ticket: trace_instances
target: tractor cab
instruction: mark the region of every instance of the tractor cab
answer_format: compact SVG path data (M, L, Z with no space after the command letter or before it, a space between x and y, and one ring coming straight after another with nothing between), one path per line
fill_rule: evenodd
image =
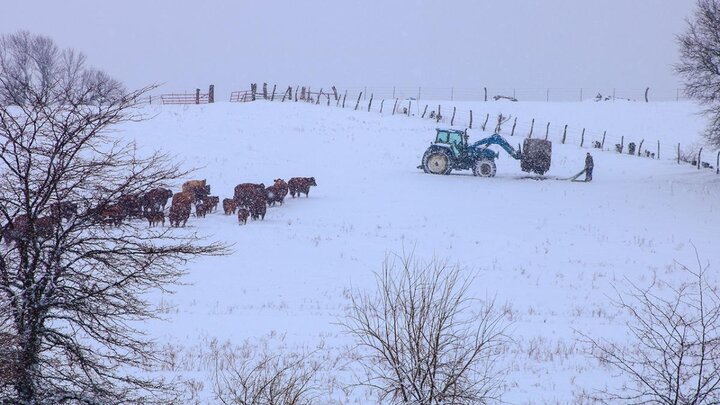
M454 156L457 157L466 151L468 136L465 131L449 129L437 129L435 144L447 144L450 148Z

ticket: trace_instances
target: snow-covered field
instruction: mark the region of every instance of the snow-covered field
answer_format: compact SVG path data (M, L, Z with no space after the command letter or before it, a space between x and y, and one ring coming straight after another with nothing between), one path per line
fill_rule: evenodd
M220 199L230 197L236 184L302 176L315 176L318 186L311 189L310 198L287 198L283 207L269 207L266 219L239 226L235 217L224 216L220 210L204 219L191 217L187 229L231 245L232 255L202 259L188 264L187 285L179 286L175 294L150 297L166 311L167 321L150 324L148 329L176 360L169 375L201 381L200 398L212 401L211 368L205 358L214 343L263 339L289 347L316 347L320 341L339 358L349 341L337 325L348 303L346 289L370 289L386 255L412 250L419 259L443 258L477 274L471 293L478 298L494 297L505 313L514 341L502 361L507 370L505 401L516 404L572 403L577 392L602 387L610 374L585 355L575 331L605 336L624 336L622 324L626 317L610 305L614 285L622 290L629 281L647 286L654 277L678 283L684 275L673 262L694 264L694 246L716 273L720 266L717 232L720 226L720 177L713 171L675 164L672 150L661 161L578 147L577 139L562 146L553 132L553 164L545 180L528 179L518 162L501 151L496 178L483 179L462 171L449 176L431 176L415 168L434 135L435 121L297 103L258 103L147 107L154 119L124 127L123 136L135 138L142 149L165 149L189 166L198 168L192 178L206 179ZM630 134L647 142L700 143L699 132L704 124L691 103L585 103L467 103L463 107L479 112L512 114L524 120L537 119L542 133L550 120L615 135ZM561 181L582 169L586 150L596 158L593 183ZM348 395L336 390L334 397L354 404L371 401L361 390ZM335 370L333 374L343 384L351 373ZM476 129L469 131L471 141L487 135ZM521 136L508 139L517 145Z

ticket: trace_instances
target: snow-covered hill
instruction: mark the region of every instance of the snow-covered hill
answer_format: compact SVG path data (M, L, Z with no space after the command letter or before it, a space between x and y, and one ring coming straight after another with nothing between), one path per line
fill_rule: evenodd
M315 346L321 341L339 357L349 341L336 324L347 304L346 288L371 289L386 254L412 250L419 259L445 258L478 275L471 291L479 298L494 297L506 314L514 342L504 359L509 387L503 399L511 403L571 403L578 390L600 388L609 374L584 354L574 331L622 337L624 316L610 305L614 285L621 289L628 281L647 286L654 277L677 282L684 276L673 262L692 264L695 260L693 245L716 272L720 267L717 231L720 227L720 177L713 171L675 164L671 156L656 160L579 147L575 141L562 146L554 137L552 167L545 180L530 179L510 156L501 151L496 178L483 179L462 171L449 176L429 176L416 168L438 125L433 121L296 103L258 103L147 107L154 119L125 127L122 136L134 138L144 150L163 149L176 155L188 167L198 168L193 178L206 178L219 198L231 197L235 184L311 175L318 181L308 198L287 198L284 207L269 207L266 219L239 226L236 219L217 212L203 219L191 217L187 229L232 245L234 252L228 256L207 258L188 264L187 285L177 287L177 294L151 296L151 301L165 308L168 320L147 327L178 361L169 374L204 381L201 398L211 399L211 367L203 360L213 342L235 342L266 337L289 347ZM623 130L644 139L696 143L703 122L688 103L644 104L629 103L587 104L518 103L492 104L493 108L528 120L567 120L569 124L618 133ZM561 181L582 169L586 150L594 154L595 168L593 183ZM370 401L361 393L335 393L335 397L355 404ZM477 130L469 130L471 140L487 135ZM481 113L488 109L481 104L465 106ZM522 140L518 135L509 140L516 144ZM341 381L350 374L338 372Z

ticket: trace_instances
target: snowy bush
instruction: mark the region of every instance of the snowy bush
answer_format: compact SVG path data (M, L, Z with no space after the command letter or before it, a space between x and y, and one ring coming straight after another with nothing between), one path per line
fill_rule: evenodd
M349 313L342 323L349 334L355 338L358 361L364 372L358 384L369 388L377 394L380 400L395 403L440 404L480 404L499 400L503 388L502 374L496 371L495 363L507 340L503 316L495 309L493 300L485 303L470 297L468 290L473 278L461 276L461 268L436 260L425 263L416 262L410 257L387 258L381 272L376 275L377 291L373 294L351 291Z

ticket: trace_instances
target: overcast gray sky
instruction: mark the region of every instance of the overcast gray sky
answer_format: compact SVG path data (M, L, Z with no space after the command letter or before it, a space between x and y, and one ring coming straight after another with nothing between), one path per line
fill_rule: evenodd
M680 80L671 73L678 54L674 37L683 30L694 9L694 0L453 0L435 1L413 0L235 0L114 0L3 0L0 9L0 31L7 34L22 29L52 37L61 47L73 47L85 53L93 66L107 71L133 88L154 82L166 83L162 91L184 91L214 83L221 94L237 89L247 89L250 82L348 87L352 86L499 87L538 88L616 87L621 88L677 88Z

